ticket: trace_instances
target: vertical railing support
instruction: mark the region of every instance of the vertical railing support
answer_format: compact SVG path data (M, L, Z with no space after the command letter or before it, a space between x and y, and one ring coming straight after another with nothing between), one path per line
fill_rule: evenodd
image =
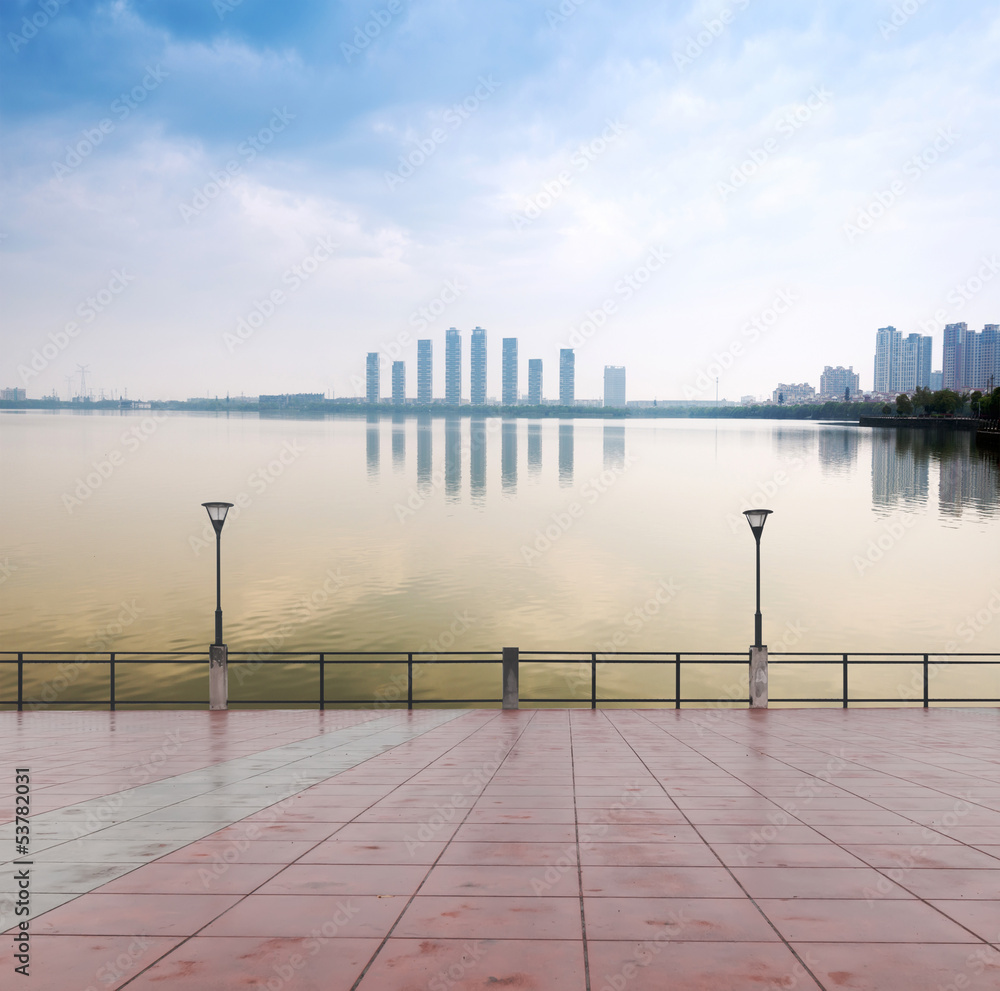
M750 703L750 708L768 708L768 653L766 645L750 647L749 681Z
M925 709L929 707L929 655L924 653L923 658L923 706Z
M681 709L681 657L680 653L675 653L675 709Z
M408 652L407 669L407 706L408 710L412 710L413 706L413 654Z
M506 710L511 709L515 710L519 708L519 647L504 647L502 651L502 708Z
M226 710L228 706L228 649L226 644L212 644L209 648L209 659L210 663L209 678L209 694L210 710Z
M842 655L842 708L848 708L849 694L849 667L848 654Z
M19 652L17 664L17 683L18 687L17 704L17 711L23 711L23 653Z
M115 669L115 653L111 651L110 656L110 696L109 701L110 707L110 711L115 711L116 707L116 692Z
M325 653L319 653L319 707L321 711L325 711Z
M591 708L596 710L596 682L597 678L596 665L596 653L591 653Z

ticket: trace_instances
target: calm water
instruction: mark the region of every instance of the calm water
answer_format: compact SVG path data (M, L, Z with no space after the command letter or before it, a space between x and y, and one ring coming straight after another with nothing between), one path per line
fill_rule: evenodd
M742 651L753 640L754 542L741 511L755 505L774 509L762 539L764 639L774 651L1000 651L1000 481L996 458L977 453L967 434L877 431L834 424L671 420L514 421L400 417L303 420L151 413L1 414L0 623L3 650L202 650L214 634L215 541L200 503L213 498L235 502L222 538L224 636L232 651L317 650L555 649L604 652L600 692L667 690L673 673L626 668L616 651ZM162 667L122 678L124 695L156 682L161 697L204 697L203 673ZM245 698L290 698L313 689L316 672L266 670L232 689ZM496 694L497 670L419 671L418 686L474 696ZM839 672L803 667L782 673L793 691L825 692L839 685ZM562 696L587 689L569 667L531 681L531 691ZM106 695L106 667L79 672L60 698ZM365 675L345 670L327 679L335 691L369 691L399 669ZM694 674L690 688L717 694L740 677L735 668ZM939 677L940 695L974 685L966 668ZM872 683L895 688L910 672L871 670ZM997 677L975 676L975 690L1000 694ZM53 673L31 673L36 698Z

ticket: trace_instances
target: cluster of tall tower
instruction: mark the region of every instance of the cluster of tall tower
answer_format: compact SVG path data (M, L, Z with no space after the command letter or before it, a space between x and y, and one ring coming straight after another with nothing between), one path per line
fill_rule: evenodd
M911 332L904 340L901 333L891 326L877 329L873 391L882 394L912 392L921 387L929 388L931 384L932 338Z
M982 332L969 331L967 323L947 324L944 329L942 375L943 387L954 391L971 390L991 391L1000 385L1000 325L985 325Z
M477 327L471 331L470 357L469 402L473 405L485 405L487 401L487 336L485 328ZM458 406L462 401L462 335L457 328L449 328L445 335L445 386L444 403ZM518 339L513 337L502 338L501 371L501 404L514 405L520 403ZM433 341L421 338L417 343L417 404L433 403ZM559 359L559 401L561 405L572 405L575 401L575 353L573 349L561 349ZM368 352L366 367L366 401L372 405L381 402L380 377L381 356L379 352ZM527 404L540 405L543 401L543 363L541 358L530 358L528 362ZM391 366L391 397L394 404L406 403L406 362L396 359ZM621 369L621 393L624 406L624 369Z

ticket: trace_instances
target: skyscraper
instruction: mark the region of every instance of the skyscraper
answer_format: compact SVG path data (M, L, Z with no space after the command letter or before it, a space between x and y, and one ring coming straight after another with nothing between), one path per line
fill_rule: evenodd
M853 372L853 365L848 368L825 366L820 381L820 395L840 399L849 398L859 392L859 374Z
M484 405L486 401L486 332L483 328L477 327L473 329L470 349L471 359L470 400L473 405Z
M428 404L432 402L433 396L432 341L429 339L417 340L417 402L423 404Z
M507 405L515 405L518 400L518 338L503 338L502 343L502 404Z
M967 324L963 322L945 325L943 336L943 343L942 388L957 391L963 387L963 378L964 366L963 355L965 340L968 331Z
M626 404L626 372L624 366L604 366L604 407L625 408Z
M461 339L460 332L454 326L446 331L445 378L445 402L451 405L459 405L461 401Z
M366 401L371 404L377 404L379 400L380 387L379 380L379 352L370 352L367 354L366 367Z
M945 387L957 390L971 390L990 391L1000 385L1000 325L986 325L981 332L969 331L965 324L951 325L960 329L959 340L953 351L953 363L956 369L954 384L949 385L948 378L949 357L947 349L945 355ZM946 326L946 345L948 339Z
M401 405L405 403L405 362L400 360L392 362L392 400L393 404Z
M912 332L902 341L899 353L900 370L898 386L900 391L912 392L919 387L928 387L930 383L932 338Z
M878 329L876 336L876 345L873 388L875 392L886 394L900 391L899 378L900 365L901 333L891 326Z
M560 349L559 384L559 400L561 406L573 406L575 398L575 355L573 349Z
M542 359L537 358L528 360L528 401L530 405L541 405L542 401L542 380L543 368Z

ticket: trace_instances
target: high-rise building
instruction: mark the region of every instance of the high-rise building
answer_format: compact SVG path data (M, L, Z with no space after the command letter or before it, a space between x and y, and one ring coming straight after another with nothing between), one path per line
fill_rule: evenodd
M932 338L913 333L901 341L898 353L899 366L898 377L898 389L903 392L912 392L919 387L928 387L930 383Z
M486 347L486 331L479 327L473 329L470 349L471 357L470 402L474 405L484 405L486 401L486 368L487 364Z
M560 349L559 382L559 400L561 406L573 406L575 398L575 355L573 349Z
M503 338L502 343L502 404L507 405L515 405L518 400L518 338Z
M456 328L449 328L446 332L445 377L445 402L451 405L459 405L461 401L461 334Z
M392 378L392 401L394 404L401 405L405 403L405 362L400 360L398 361L393 361L391 370Z
M967 324L963 322L946 325L943 332L943 346L942 389L960 390L963 386L963 375L964 369L963 355L965 340L968 331Z
M943 365L943 388L958 391L973 390L988 391L1000 385L1000 325L986 325L981 332L969 331L966 323L948 324L944 330Z
M887 394L900 391L899 377L900 367L901 333L891 326L878 329L876 336L876 347L874 369L874 381L873 390L877 393Z
M930 387L931 391L940 391L943 387L942 383L943 381L943 370L936 370L931 373Z
M604 407L624 408L626 404L626 372L624 366L604 366Z
M820 395L838 399L854 396L859 390L859 374L853 372L853 365L848 368L825 366L820 381Z
M379 380L379 352L370 352L367 354L366 367L366 401L371 404L377 404L379 401L380 387Z
M428 404L432 402L433 396L432 341L429 339L417 340L417 402L423 404Z
M541 405L542 401L542 380L543 368L542 359L537 358L528 360L528 403L531 405Z

